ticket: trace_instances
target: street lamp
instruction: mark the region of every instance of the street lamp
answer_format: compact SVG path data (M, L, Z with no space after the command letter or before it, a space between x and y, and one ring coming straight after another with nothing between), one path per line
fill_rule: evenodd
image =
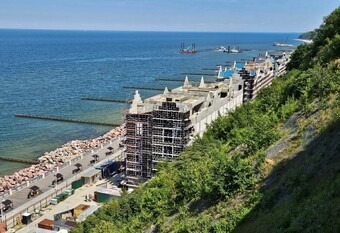
M58 185L57 178L56 171L53 171L54 178L55 186L56 191L57 189L57 183Z
M1 217L0 219L2 223L4 217L3 212L3 200L4 202L3 197L0 204L1 214L0 218Z

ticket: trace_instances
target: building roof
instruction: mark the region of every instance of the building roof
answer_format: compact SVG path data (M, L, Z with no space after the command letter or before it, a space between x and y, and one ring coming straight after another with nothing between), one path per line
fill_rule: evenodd
M88 216L92 214L100 208L100 206L92 205L94 206L91 206L87 209L83 211L83 212L78 215L77 220L78 221L84 221Z
M77 224L75 221L60 219L56 221L55 220L54 226L60 227L68 229L74 228Z
M116 187L108 188L100 187L100 186L96 188L96 192L101 193L107 194L113 196L120 197L122 193L121 189ZM127 192L130 193L134 190L132 189L128 189Z
M83 177L92 177L98 174L99 172L101 175L101 170L95 169L94 168L90 170L86 172L86 173L81 176Z
M236 66L237 69L241 69L244 68L244 64L242 63L237 63Z
M225 78L230 77L234 74L235 70L225 70L227 71L222 71L220 74L220 76L225 77Z
M54 224L54 220L46 219L42 220L42 221L38 223L38 225L49 226L53 226Z
M78 206L73 209L76 210L82 210L83 211L89 208L91 206L83 204L79 204Z

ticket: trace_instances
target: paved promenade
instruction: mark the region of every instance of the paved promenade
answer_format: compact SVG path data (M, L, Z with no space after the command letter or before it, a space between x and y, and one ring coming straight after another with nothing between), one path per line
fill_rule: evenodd
M62 174L64 178L64 181L55 186L52 186L52 181L56 179L53 173L48 175L43 179L34 182L25 188L12 194L7 198L12 201L14 205L14 209L9 212L4 214L3 219L9 220L23 212L33 205L34 205L45 200L50 196L55 194L59 190L68 186L74 181L80 178L82 174L83 174L89 170L93 167L99 165L105 161L112 160L118 160L122 158L122 150L119 150L119 144L121 140L117 139L110 144L104 147L99 149L93 153L99 155L99 162L94 164L90 165L90 161L93 160L92 154L84 157L60 169L58 172ZM27 195L29 192L29 188L33 186L33 185L37 185L42 190L41 194L35 197L28 199ZM74 164L79 163L82 165L82 171L76 174L72 174L72 170L75 169ZM106 156L105 153L109 151L107 147L112 147L113 154ZM57 174L57 171L53 172Z
M108 188L112 187L112 183L115 183L115 181L119 180L122 174L118 174L111 178L110 177L110 181L104 180L99 181L95 184L91 186L86 185L76 190L74 195L72 195L63 201L55 205L51 205L42 213L40 217L36 219L31 223L16 231L18 233L35 233L38 223L45 219L54 220L54 215L73 208L81 204L90 205L97 205L97 203L93 201L87 202L85 200L85 196L89 194L93 194L96 189L96 185L107 183ZM120 155L120 153L117 153L113 156L116 157Z

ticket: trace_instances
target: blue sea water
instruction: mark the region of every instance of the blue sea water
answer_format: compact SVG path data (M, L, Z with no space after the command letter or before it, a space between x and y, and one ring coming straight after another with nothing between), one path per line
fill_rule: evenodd
M295 45L300 43L292 39L297 38L298 33L213 33L135 32L86 31L14 30L0 30L0 155L14 157L31 159L39 157L43 152L53 150L70 140L79 139L86 139L96 137L108 131L110 127L19 118L15 117L15 113L61 117L117 123L121 123L123 119L121 112L128 105L120 103L101 102L80 100L81 97L96 97L122 99L130 99L135 90L123 89L123 86L166 87L172 88L181 84L175 82L155 81L155 77L178 78L184 78L183 72L197 72L210 73L214 71L206 70L202 71L202 68L215 68L217 64L224 64L228 61L247 59L258 55L259 50L271 50L280 49L272 46L273 42L287 42ZM9 174L24 167L24 164L0 161L0 175ZM238 46L246 51L240 54L229 54L216 52L211 49L221 46ZM182 42L188 44L195 43L198 50L203 51L196 54L183 54L177 53ZM140 90L142 97L148 97L158 93L154 91L146 91ZM189 76L189 80L199 80L201 76Z

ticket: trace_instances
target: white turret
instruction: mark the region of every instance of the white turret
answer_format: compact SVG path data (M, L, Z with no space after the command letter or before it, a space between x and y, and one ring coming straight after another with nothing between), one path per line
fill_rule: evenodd
M233 74L229 79L229 88L232 88L233 86Z
M200 83L199 88L203 88L206 87L204 80L204 78L202 75Z
M209 107L211 100L210 96L211 92L209 92L209 94L208 92L203 105L205 108Z
M185 78L185 79L183 87L189 87L190 85L189 80L187 75Z
M131 112L129 113L137 114L138 112L138 105L143 103L143 102L139 93L137 89L134 96L134 97L132 101L132 103L129 111Z
M169 93L169 91L167 87L166 86L163 93L164 95Z

